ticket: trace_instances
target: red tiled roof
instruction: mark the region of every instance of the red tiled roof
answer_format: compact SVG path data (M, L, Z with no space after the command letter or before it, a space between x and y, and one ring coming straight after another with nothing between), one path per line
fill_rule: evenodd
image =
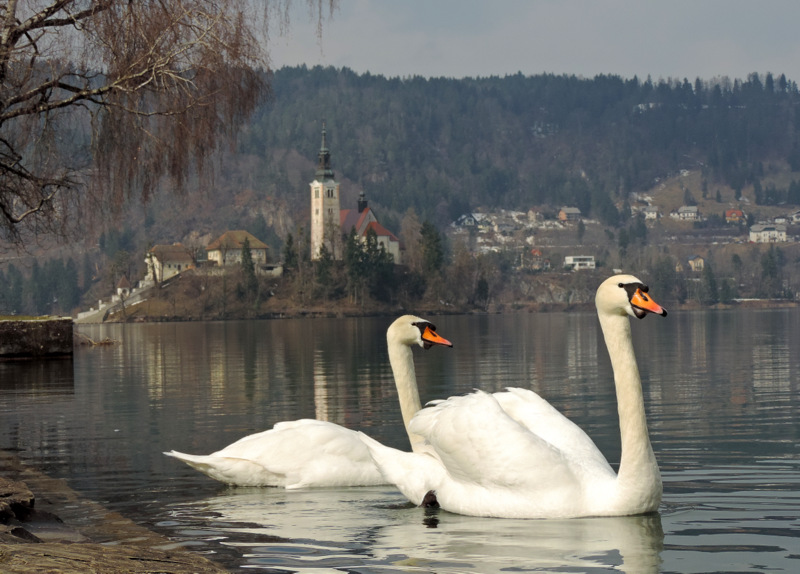
M354 227L358 229L357 225L360 215L357 210L350 209L340 210L340 226L343 233L349 233L350 229Z
M384 227L378 222L374 221L369 224L363 233L366 234L369 229L374 230L377 236L388 236L392 240L399 242L398 238L392 233Z

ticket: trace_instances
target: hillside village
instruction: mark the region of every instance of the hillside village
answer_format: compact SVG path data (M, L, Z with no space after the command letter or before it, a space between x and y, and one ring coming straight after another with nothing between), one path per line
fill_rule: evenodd
M573 251L558 261L553 261L547 255L548 247L553 247L553 239L547 237L547 232L556 232L576 231L579 225L601 227L598 221L586 218L577 207L563 206L553 218L546 218L541 209L533 208L526 212L506 210L490 211L477 211L465 214L452 223L450 233L454 239L464 241L471 245L471 251L480 254L499 253L510 249L520 251L523 259L519 265L535 270L558 268L577 270L596 268L595 254L580 255L594 250L597 245L573 246ZM789 230L794 226L800 227L800 210L794 210L747 226L747 214L741 209L729 208L713 214L723 221L726 228L713 238L713 243L744 243L779 244L798 241L797 233L800 229ZM661 223L663 233L670 229L675 233L667 238L667 242L682 243L692 242L694 235L684 234L686 230L660 220L665 216L678 223L702 223L708 220L708 214L701 212L697 206L683 205L664 215L649 195L638 198L638 205L630 206L633 217L640 217L649 228L654 229ZM701 258L690 256L687 261L697 262ZM692 269L703 270L695 264Z
M649 244L674 257L674 272L698 282L707 260L725 271L727 265L716 256L728 245L743 246L765 244L776 246L797 245L800 226L800 210L777 207L750 211L750 201L742 196L735 201L721 202L718 191L715 200L694 201L692 190L700 187L699 174L684 170L669 182L658 183L650 193L631 194L628 207L632 219L644 227L634 241ZM500 256L510 259L513 272L549 274L560 284L570 283L564 272L586 272L605 267L606 271L628 269L623 257L629 249L621 243L624 229L615 234L598 221L585 217L576 206L561 206L560 208L534 207L526 211L478 209L458 216L443 232L452 248L464 249L474 258ZM184 246L180 243L154 245L145 254L146 272L142 279L121 277L112 296L98 302L97 306L78 314L78 321L103 321L122 309L130 310L154 295L154 291L167 286L183 273L190 272L195 276L216 277L241 271L244 250L248 251L258 278L276 280L284 274L283 254L273 253L263 241L246 230L228 230L202 248ZM321 146L314 178L310 184L310 240L311 260L318 263L327 254L334 260L342 260L348 234L353 233L364 244L372 235L380 249L389 255L396 266L404 264L406 244L379 222L377 213L369 204L363 189L359 193L356 208L342 208L340 183L336 181L323 125ZM693 205L678 204L675 189L680 189ZM795 273L783 280L794 287Z

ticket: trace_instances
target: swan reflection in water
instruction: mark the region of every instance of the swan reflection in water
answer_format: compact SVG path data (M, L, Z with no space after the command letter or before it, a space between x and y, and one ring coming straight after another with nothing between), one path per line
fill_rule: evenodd
M291 491L277 489L231 488L214 497L171 506L172 537L181 538L180 529L187 529L196 540L198 521L202 521L213 543L233 547L242 554L246 565L278 564L290 569L353 567L411 566L440 573L465 571L498 572L517 567L581 569L578 571L616 571L639 574L659 571L664 538L660 515L656 513L637 516L539 520L480 518L410 506L400 494L385 487Z

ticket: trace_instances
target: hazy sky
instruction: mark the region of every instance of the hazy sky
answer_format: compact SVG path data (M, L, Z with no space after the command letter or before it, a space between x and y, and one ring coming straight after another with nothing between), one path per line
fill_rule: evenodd
M296 64L344 66L358 72L400 77L413 75L453 77L551 73L592 77L598 74L612 74L629 77L708 79L722 75L744 79L750 72L784 74L790 79L800 83L800 3L796 0L481 0L342 0L331 21L326 22L321 43L316 40L315 27L309 21L303 0L296 0L289 35L273 38L270 48L273 68Z

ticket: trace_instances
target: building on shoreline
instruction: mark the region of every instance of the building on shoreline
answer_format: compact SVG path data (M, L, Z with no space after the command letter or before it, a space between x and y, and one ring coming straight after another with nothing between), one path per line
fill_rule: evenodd
M342 260L344 240L353 229L361 241L365 241L369 233L375 233L378 244L388 253L392 255L395 264L401 264L401 245L399 239L379 222L376 214L369 206L364 191L360 193L356 209L341 209L340 198L340 185L335 179L335 175L331 165L331 158L326 139L326 130L323 122L321 147L318 156L318 162L314 180L310 184L311 220L311 260L319 260L323 247L336 260Z

